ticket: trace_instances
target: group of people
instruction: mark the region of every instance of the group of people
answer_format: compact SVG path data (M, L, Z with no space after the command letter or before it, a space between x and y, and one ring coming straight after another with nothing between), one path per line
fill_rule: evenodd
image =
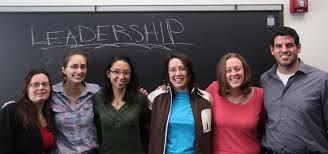
M128 57L115 56L107 67L104 73L105 82L102 86L84 81L87 71L87 56L82 52L73 52L67 55L61 67L63 78L62 82L52 85L49 74L41 69L32 70L26 75L25 83L21 96L17 102L5 104L0 113L0 154L29 153L33 154L56 153L72 154L76 153L91 154L97 153L104 154L231 154L239 153L248 154L319 154L328 153L328 73L305 64L298 56L301 50L301 46L298 35L294 29L287 27L281 27L273 34L270 46L271 53L276 60L276 64L261 76L260 80L262 88L252 86L251 80L252 76L251 69L244 58L239 53L227 53L222 57L217 66L217 81L212 82L205 90L201 90L198 86L191 62L185 54L175 53L168 55L164 65L164 85L149 94L139 89L139 82L132 63Z

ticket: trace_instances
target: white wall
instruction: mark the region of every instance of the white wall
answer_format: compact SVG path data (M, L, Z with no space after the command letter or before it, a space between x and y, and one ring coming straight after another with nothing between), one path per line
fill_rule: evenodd
M286 0L285 6L284 17L284 21L286 26L290 26L296 29L300 37L300 41L302 45L301 55L300 57L307 63L314 66L324 70L328 72L328 50L325 45L328 44L328 0L309 0L309 12L302 14L297 15L289 13L289 1L288 4Z
M0 0L0 7L3 6L76 6L109 5L210 5L233 4L284 4L284 25L292 27L299 33L300 37L300 41L302 45L301 57L305 63L309 64L324 70L328 72L328 52L324 43L328 44L327 40L328 32L328 0L309 0L309 12L302 14L289 14L289 0L115 0L117 1L111 0Z

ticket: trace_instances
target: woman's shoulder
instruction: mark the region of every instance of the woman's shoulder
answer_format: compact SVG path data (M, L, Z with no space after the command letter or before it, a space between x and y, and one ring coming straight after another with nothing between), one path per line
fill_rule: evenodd
M212 93L217 93L219 87L219 83L216 81L212 81L212 82L206 89L207 92Z
M8 101L7 103L6 101L2 107L2 110L5 110L3 109L8 110L15 110L17 107L18 103L14 101Z
M100 86L98 84L94 83L84 82L87 92L88 91L95 94L96 93L100 90Z
M254 91L254 94L257 95L263 95L263 88L257 87L253 87Z
M53 85L52 86L53 91L55 92L59 92L63 91L63 82L58 82L60 83L57 83Z
M104 97L104 89L102 88L98 91L97 91L93 97L94 104L95 103L101 101L103 101Z
M137 92L136 95L136 102L141 105L144 106L142 105L147 105L148 103L148 101L147 96L139 92Z
M169 89L171 88L167 87L166 89L159 88L151 92L147 97L149 101L153 102L156 97L163 94L168 93L169 93Z
M11 102L6 102L5 105L2 106L1 111L0 110L1 115L10 115L10 117L14 117L12 116L15 115L17 110L18 103L14 101L9 101Z
M214 87L218 87L219 85L218 81L212 81L210 85L209 84L209 88L210 86Z
M197 92L198 96L204 99L210 103L211 105L212 103L212 97L210 93L204 90L197 88Z
M100 86L96 83L84 82L85 84L89 86L94 87L100 88Z
M147 100L147 96L144 94L140 92L137 92L136 94L136 98L139 100Z
M254 91L253 93L252 100L258 102L259 104L263 104L264 103L263 100L264 102L263 97L263 89L259 87L253 87Z

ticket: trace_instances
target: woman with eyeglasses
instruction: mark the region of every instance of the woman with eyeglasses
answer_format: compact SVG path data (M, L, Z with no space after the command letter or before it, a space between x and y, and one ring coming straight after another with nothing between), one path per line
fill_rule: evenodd
M54 144L55 140L53 133L53 127L51 107L50 106L52 89L50 84L51 80L49 74L44 70L40 69L36 69L28 72L28 73L25 79L25 84L21 96L17 102L8 104L0 111L0 154L17 154L21 153L28 154L44 154L51 151Z
M53 98L52 109L55 114L55 129L56 143L54 152L59 154L62 153L76 154L85 153L90 154L97 153L98 147L96 140L96 129L93 122L94 116L92 98L96 92L98 92L100 88L97 84L89 83L84 81L87 71L87 57L82 51L72 51L65 57L61 67L61 71L64 78L62 82L53 85Z
M105 83L100 91L95 95L94 100L95 124L96 124L98 137L100 148L100 154L146 154L148 145L149 131L150 111L148 107L147 98L142 94L138 92L139 83L137 77L134 67L128 57L115 56L112 61L107 67L105 73Z
M150 154L211 154L211 96L205 91L198 89L196 82L196 78L193 71L191 62L186 55L178 53L174 53L169 55L165 63L164 75L167 83L166 89L159 88L148 95L148 99L150 100L152 109L151 116L150 132L149 151Z

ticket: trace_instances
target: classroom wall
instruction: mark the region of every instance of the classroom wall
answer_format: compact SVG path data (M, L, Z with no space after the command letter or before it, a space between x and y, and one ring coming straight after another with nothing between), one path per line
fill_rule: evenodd
M118 1L110 0L58 0L54 1L36 0L0 0L0 11L2 6L72 6L107 5L176 5L214 5L237 4L247 5L278 4L284 4L284 25L292 27L296 29L300 36L300 41L302 45L302 48L300 56L303 61L308 64L312 65L328 72L328 52L325 45L327 41L328 31L327 29L328 25L328 0L309 0L309 12L302 14L289 14L289 0L187 0L125 0L116 0Z

